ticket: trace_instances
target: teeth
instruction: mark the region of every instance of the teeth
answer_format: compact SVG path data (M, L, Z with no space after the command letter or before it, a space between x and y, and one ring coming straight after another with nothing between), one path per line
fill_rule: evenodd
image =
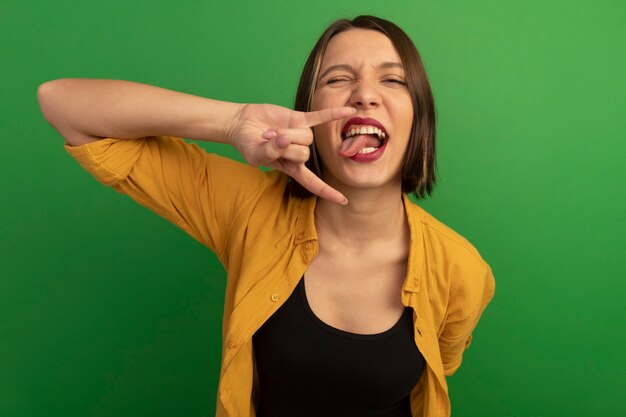
M365 147L367 148L363 148L358 151L358 154L368 154L374 152L374 151L379 148L369 147Z
M387 134L380 129L376 127L372 126L361 126L359 127L354 127L347 131L344 136L344 140L348 138L355 135L368 134L376 134L379 139L385 139Z

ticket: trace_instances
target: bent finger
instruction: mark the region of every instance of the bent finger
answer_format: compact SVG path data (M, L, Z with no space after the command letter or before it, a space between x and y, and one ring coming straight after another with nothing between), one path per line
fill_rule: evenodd
M310 151L308 146L302 145L289 145L288 147L282 155L282 159L298 163L305 163L309 159L310 155Z
M255 165L268 165L282 157L287 150L289 146L288 142L276 136L257 146L252 152L251 163Z
M282 141L288 141L289 144L304 145L309 146L313 141L314 136L311 129L307 127L302 128L280 129L267 130L262 136L263 138L268 139L275 137Z

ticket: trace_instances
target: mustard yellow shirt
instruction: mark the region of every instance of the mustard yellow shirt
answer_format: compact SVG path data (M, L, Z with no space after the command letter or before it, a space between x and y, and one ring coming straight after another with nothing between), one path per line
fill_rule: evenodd
M216 416L221 417L255 417L254 404L255 368L252 341L253 334L287 299L318 252L318 244L314 218L316 197L302 199L291 197L285 192L289 177L278 171L265 172L239 162L206 152L195 144L189 144L179 138L161 136L128 140L106 139L76 147L66 146L67 151L100 182L130 197L178 226L216 253L228 275L223 322L223 348ZM404 195L404 206L410 229L410 250L406 278L400 296L403 304L414 309L415 343L425 358L427 367L411 395L411 407L414 416L443 417L451 415L446 378L460 366L464 350L469 346L475 326L494 293L495 285L491 269L469 242L412 202Z

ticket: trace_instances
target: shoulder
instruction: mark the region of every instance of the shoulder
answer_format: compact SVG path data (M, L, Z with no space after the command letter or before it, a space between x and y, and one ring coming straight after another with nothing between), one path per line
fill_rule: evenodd
M411 202L407 211L414 228L418 228L421 235L420 241L423 248L422 253L424 265L424 277L428 286L431 299L437 300L444 305L457 301L477 307L485 297L494 292L495 285L491 269L476 247L466 238L416 204Z
M413 221L419 223L426 250L431 252L432 256L453 256L454 259L463 261L470 264L475 264L480 267L486 264L480 253L477 249L469 240L435 217L417 204L410 202L408 212Z

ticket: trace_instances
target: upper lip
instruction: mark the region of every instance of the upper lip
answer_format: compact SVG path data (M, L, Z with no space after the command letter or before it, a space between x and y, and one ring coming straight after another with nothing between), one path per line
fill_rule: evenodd
M353 117L348 119L344 125L341 131L341 136L343 137L349 129L353 126L371 126L379 128L383 132L384 132L387 137L389 136L386 130L382 124L375 119L366 117L366 118L357 117Z

